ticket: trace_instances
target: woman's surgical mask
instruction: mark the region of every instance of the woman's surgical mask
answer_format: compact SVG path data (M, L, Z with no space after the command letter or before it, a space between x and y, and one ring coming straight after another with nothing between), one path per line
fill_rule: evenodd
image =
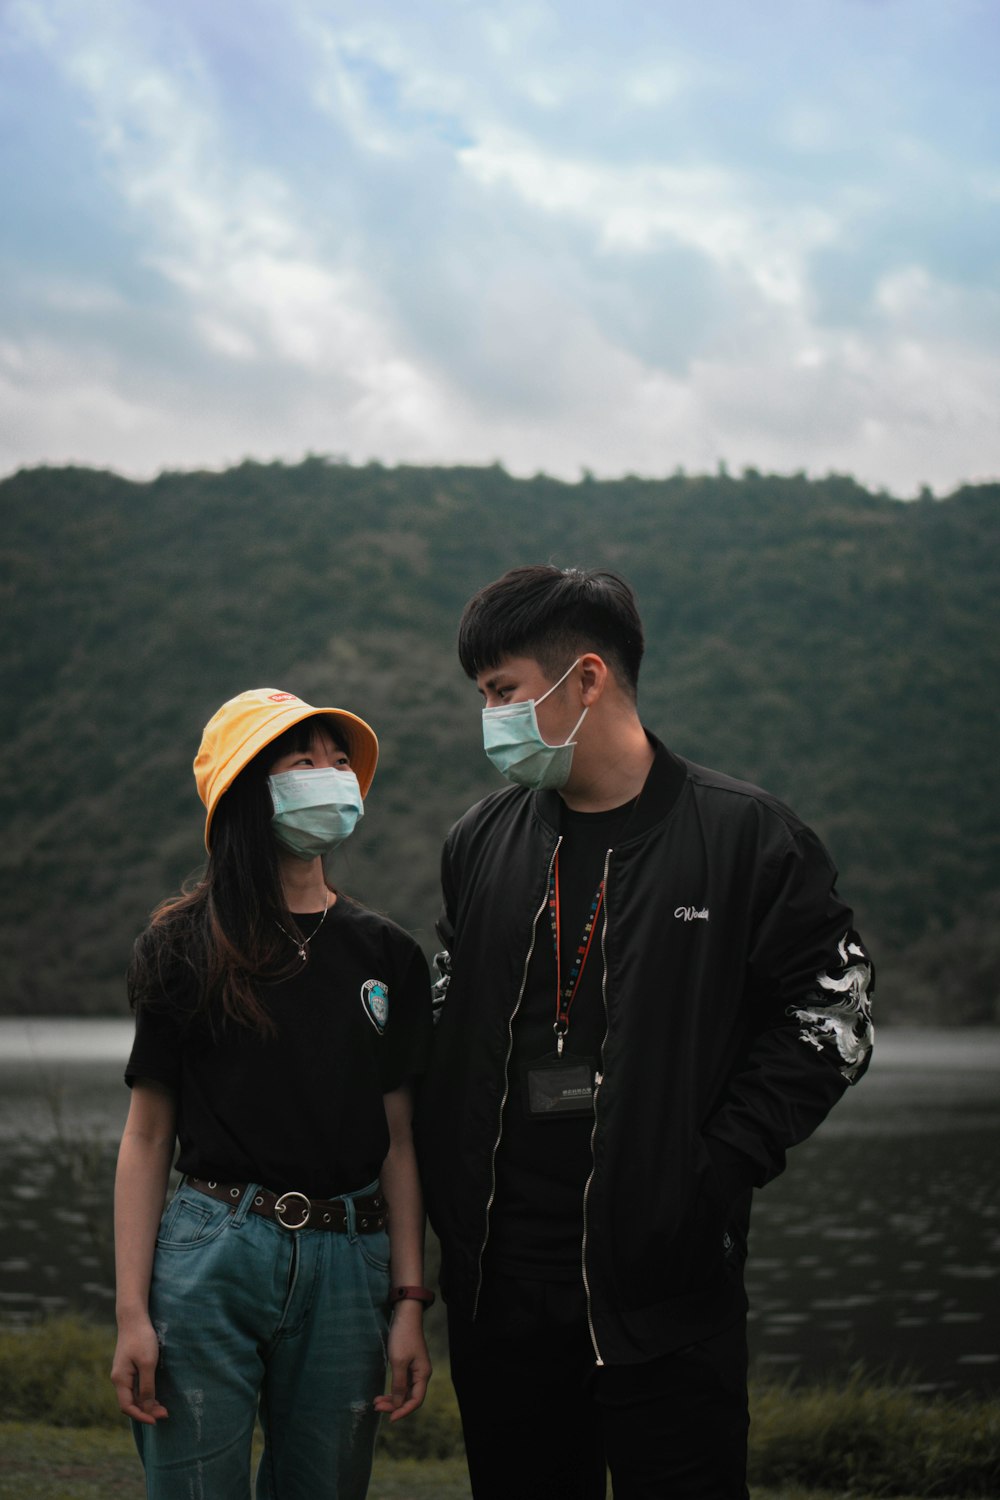
M352 771L327 768L303 768L278 773L267 778L274 807L272 826L276 839L287 849L301 859L310 859L327 854L351 835L364 810L358 779Z
M511 782L534 789L557 789L565 785L570 775L575 737L588 711L586 706L564 744L553 746L544 741L538 728L536 707L566 680L581 658L577 658L558 681L540 697L483 709L482 713L484 748L491 763Z

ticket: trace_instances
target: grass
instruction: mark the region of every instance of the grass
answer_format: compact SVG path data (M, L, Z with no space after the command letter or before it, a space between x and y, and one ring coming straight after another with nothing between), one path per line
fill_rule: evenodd
M143 1500L145 1492L139 1464L130 1433L121 1429L56 1427L39 1423L2 1423L0 1431L0 1500ZM391 1459L380 1455L369 1494L370 1500L470 1500L464 1459L457 1457L444 1460Z
M750 1476L754 1500L902 1499L949 1500L1000 1495L1000 1398L974 1401L932 1400L856 1372L846 1381L811 1387L756 1386L752 1392ZM51 1319L28 1329L0 1329L0 1500L142 1500L140 1466L108 1379L114 1332L77 1318ZM380 1434L371 1500L469 1500L455 1398L447 1378L439 1375L420 1414Z
M0 1500L143 1500L144 1487L130 1434L119 1429L54 1427L38 1423L0 1423ZM368 1500L471 1500L464 1459L394 1459L378 1455ZM841 1500L845 1493L792 1486L773 1488L752 1487L754 1500ZM851 1500L865 1500L864 1490L851 1491ZM904 1500L922 1500L918 1494Z
M103 1428L66 1428L37 1423L6 1422L0 1426L0 1500L142 1500L144 1492L134 1445L128 1431Z

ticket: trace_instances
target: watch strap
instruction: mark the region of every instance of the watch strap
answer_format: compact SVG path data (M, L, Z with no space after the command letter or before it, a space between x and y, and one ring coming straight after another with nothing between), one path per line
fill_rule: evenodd
M420 1286L404 1285L391 1288L389 1300L390 1304L394 1305L403 1300L416 1300L422 1303L426 1307L430 1307L435 1302L435 1294L430 1289Z

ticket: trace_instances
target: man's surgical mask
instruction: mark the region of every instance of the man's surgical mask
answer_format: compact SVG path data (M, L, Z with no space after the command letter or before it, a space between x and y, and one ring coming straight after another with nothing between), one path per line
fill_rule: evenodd
M558 681L540 697L484 709L482 713L484 748L492 764L511 782L534 789L557 789L565 785L570 775L575 737L588 711L586 707L564 744L552 746L543 740L537 723L536 708L564 682L579 662L578 657Z
M352 771L327 768L303 768L279 773L268 778L268 784L274 806L272 826L276 838L286 848L301 859L310 859L327 854L350 836L363 812L363 803L357 778Z

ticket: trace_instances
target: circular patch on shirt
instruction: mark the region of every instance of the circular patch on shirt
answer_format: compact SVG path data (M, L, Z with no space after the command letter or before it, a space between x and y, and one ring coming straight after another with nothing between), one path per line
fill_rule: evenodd
M389 1002L388 995L388 986L381 980L369 979L361 987L361 998L367 1015L381 1035L384 1031L388 1017Z

